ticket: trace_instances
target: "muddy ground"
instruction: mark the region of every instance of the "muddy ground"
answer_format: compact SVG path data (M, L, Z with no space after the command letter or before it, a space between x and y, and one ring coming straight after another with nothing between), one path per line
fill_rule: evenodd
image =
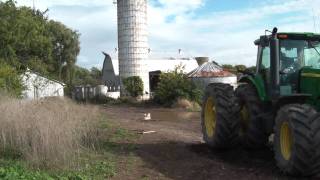
M108 106L106 106L105 111L112 121L116 122L122 127L134 132L149 131L157 131L154 133L141 135L138 139L133 142L135 148L132 153L140 159L133 163L130 171L120 171L118 175L113 178L118 179L177 179L186 180L190 179L194 180L199 179L228 179L232 180L237 179L243 179L247 180L254 179L294 179L291 177L282 176L275 164L273 156L272 150L267 148L259 151L248 151L240 147L229 151L214 151L204 144L202 140L200 121L200 112L191 112L181 109L174 109L151 107ZM144 113L151 113L151 121L144 121Z

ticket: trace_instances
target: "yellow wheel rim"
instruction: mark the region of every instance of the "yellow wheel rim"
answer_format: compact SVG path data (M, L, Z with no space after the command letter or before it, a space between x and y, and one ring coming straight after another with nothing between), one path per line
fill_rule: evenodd
M216 122L216 113L215 104L213 100L213 98L208 98L206 102L205 108L205 112L204 116L206 132L208 137L213 137L215 132Z
M245 106L247 105L244 105L241 110L240 112L241 118L241 129L240 133L243 134L246 132L249 126L249 112L247 107Z
M292 145L293 141L291 129L290 130L289 123L287 122L283 122L285 123L282 123L280 131L280 146L282 155L285 160L289 160L291 156Z

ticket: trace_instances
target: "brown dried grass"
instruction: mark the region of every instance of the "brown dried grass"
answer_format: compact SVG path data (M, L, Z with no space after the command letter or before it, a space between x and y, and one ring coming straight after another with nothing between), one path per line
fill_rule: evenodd
M28 163L36 167L60 167L72 164L74 159L78 157L82 150L89 146L93 147L98 137L97 128L98 122L101 117L98 108L90 106L80 105L74 103L70 100L64 99L47 99L31 101L19 100L0 96L0 155L5 156L14 154L28 161Z
M180 98L170 107L177 108L181 108L186 109L192 111L200 111L201 109L200 105L196 102L193 102L186 99L182 99Z

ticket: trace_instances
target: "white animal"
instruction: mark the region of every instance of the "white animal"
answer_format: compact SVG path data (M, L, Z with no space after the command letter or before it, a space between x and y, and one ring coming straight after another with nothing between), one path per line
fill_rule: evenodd
M151 120L151 113L145 113L144 116L144 120Z

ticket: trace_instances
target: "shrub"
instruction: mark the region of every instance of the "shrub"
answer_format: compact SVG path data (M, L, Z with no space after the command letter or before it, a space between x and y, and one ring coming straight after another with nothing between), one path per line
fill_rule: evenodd
M74 158L78 157L83 147L93 146L98 135L96 126L99 118L98 109L88 106L78 105L68 100L60 99L45 99L37 101L25 101L1 97L0 100L0 135L0 155L6 155L10 154L20 158L26 159L30 164L36 167L60 167L66 165L72 165Z
M19 97L22 95L22 92L24 88L22 84L21 76L18 73L14 68L9 65L5 63L0 61L0 91L2 91L2 93L8 94L12 96Z
M35 172L29 171L20 164L14 162L10 162L10 166L5 166L0 167L0 179L13 179L26 180L43 179L50 180L54 180L54 178L50 177L50 175L46 173L38 171L33 171Z
M183 67L177 66L174 71L170 71L166 73L162 73L160 76L160 81L155 91L154 100L158 103L166 105L171 105L179 99L186 99L192 101L200 102L201 95L201 91L198 88L195 83L188 79L186 75L183 72Z
M130 77L123 79L123 83L127 92L131 95L130 96L134 97L138 97L139 95L143 95L143 91L144 87L142 79L138 76L133 76L131 77Z

